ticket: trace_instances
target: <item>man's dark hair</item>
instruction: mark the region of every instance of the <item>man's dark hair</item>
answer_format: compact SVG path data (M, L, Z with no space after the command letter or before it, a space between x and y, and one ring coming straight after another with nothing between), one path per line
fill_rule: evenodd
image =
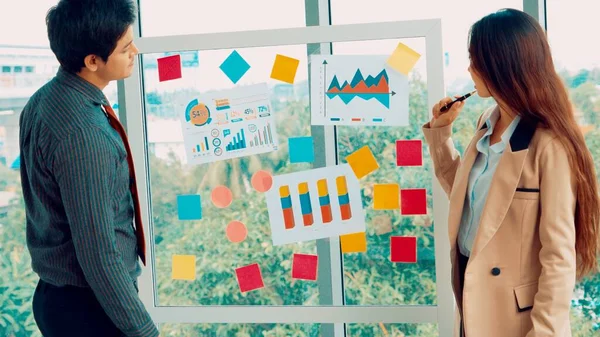
M115 49L118 41L126 32L129 27L135 20L136 7L131 0L60 0L58 4L50 9L46 17L50 47L64 70L73 73L77 73L85 66L84 59L91 54L98 56L105 62Z

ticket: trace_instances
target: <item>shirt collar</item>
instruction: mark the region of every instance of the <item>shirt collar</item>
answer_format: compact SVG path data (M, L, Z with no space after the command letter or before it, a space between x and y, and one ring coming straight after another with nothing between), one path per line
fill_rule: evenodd
M109 104L103 92L97 87L76 74L69 73L60 66L56 76L56 80L78 91L95 103L101 105L107 105Z
M503 133L501 137L501 141L489 147L489 139L497 122L500 117L500 111L497 106L492 113L486 121L487 130L486 132L477 144L477 147L480 152L487 154L487 148L491 149L498 153L503 152L509 142L511 137L520 121L520 116L518 115L512 120L510 124Z

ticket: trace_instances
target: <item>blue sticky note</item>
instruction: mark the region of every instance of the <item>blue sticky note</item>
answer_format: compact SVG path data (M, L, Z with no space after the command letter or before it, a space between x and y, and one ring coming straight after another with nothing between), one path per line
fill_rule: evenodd
M295 137L293 138L289 138L288 140L290 159L290 163L301 163L303 162L310 163L314 162L314 146L312 137Z
M178 195L177 200L178 216L179 220L198 220L202 219L202 215L201 200L200 195Z
M233 51L225 60L220 66L220 68L227 77L235 84L239 81L250 68L250 66L245 60L237 51Z

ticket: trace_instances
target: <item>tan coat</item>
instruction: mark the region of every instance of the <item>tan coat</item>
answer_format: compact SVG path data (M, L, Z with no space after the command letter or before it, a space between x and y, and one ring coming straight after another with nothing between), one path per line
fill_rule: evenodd
M477 132L466 150L462 162L451 138L451 126L431 129L427 123L423 130L433 160L436 176L450 199L449 236L451 247L452 281L457 307L455 336L459 336L460 318L464 318L465 337L571 337L569 316L570 304L576 280L575 234L574 219L576 201L574 181L564 147L554 135L545 129L529 127L522 120L517 127L497 167L482 214L479 227L466 271L463 292L459 277L457 240L469 174L477 155L476 143L486 131L485 119L492 112L488 110L480 120Z

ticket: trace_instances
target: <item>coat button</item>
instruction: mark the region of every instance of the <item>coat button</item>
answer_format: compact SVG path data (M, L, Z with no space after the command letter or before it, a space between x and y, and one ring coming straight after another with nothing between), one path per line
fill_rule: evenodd
M500 275L501 271L499 268L495 267L491 270L492 275L496 276Z

